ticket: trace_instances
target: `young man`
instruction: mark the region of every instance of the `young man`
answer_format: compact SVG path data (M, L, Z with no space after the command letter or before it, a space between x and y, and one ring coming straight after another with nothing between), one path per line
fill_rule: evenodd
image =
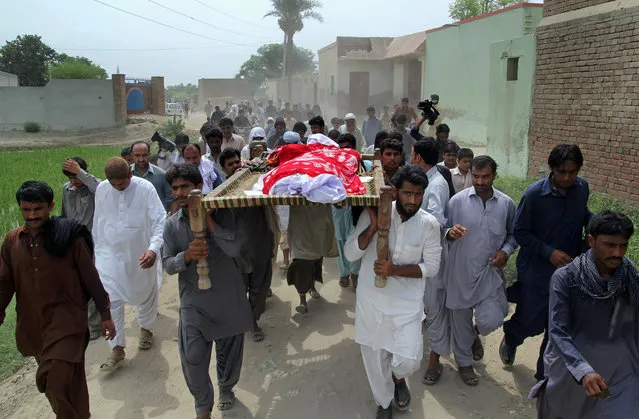
M101 283L93 262L93 243L90 232L85 226L75 221L49 216L55 205L53 191L46 183L39 181L26 181L18 190L15 196L26 224L6 234L0 253L0 326L4 321L7 308L15 293L18 320L15 333L17 348L23 356L33 356L37 362L36 383L38 390L46 395L57 418L70 419L86 419L90 418L89 399L85 370L85 352L89 338L87 319L87 301L92 298L100 315L103 335L109 340L117 336L109 309L109 297Z
M424 316L423 298L425 283L438 272L441 251L439 226L435 218L421 209L421 202L428 180L424 171L416 165L408 165L399 169L393 179L394 194L397 199L393 202L389 235L389 260L377 260L377 212L370 208L362 214L355 229L346 242L345 255L351 261L361 260L360 281L357 291L355 319L355 341L361 345L362 357L369 382L377 407L377 419L392 419L392 401L400 411L408 409L411 397L405 379L419 369L423 354L422 323ZM375 286L375 275L386 278L386 286L380 289Z
M492 186L497 174L497 163L490 156L479 156L473 160L471 169L473 186L451 198L448 205L448 225L454 226L445 233L449 243L447 261L444 270L444 282L446 286L446 307L449 312L453 346L453 350L461 379L466 385L473 386L478 385L479 377L473 369L472 361L483 359L484 351L479 335L488 335L501 326L509 310L505 292L503 267L517 246L513 233L516 207L512 199Z
M461 148L457 155L457 167L451 170L452 182L456 193L460 192L472 186L472 177L470 171L471 164L474 157L474 154L472 150L468 148Z
M331 120L332 129L335 130L339 131L342 124L342 122L339 118L335 117L334 116Z
M320 116L319 115L312 118L308 121L311 129L312 134L325 134L325 124L324 119Z
M401 115L405 116L407 120L407 124L416 122L418 117L416 112L414 108L410 104L409 98L406 97L401 99L401 103L396 107L394 114L397 117Z
M75 157L64 161L62 168L63 174L70 180L63 185L62 200L61 217L72 219L85 226L90 232L92 228L95 206L95 192L100 182L100 180L87 172L88 167L83 158ZM101 335L101 323L99 313L96 309L94 301L90 300L88 303L90 340L97 340Z
M423 381L427 385L433 385L438 382L443 371L439 356L447 356L450 352L450 323L448 310L445 305L446 297L446 284L443 275L443 269L440 269L437 274L426 283L424 288L425 324L428 330L428 337L430 349L429 362ZM426 138L415 143L411 159L412 163L422 168L426 173L429 181L422 201L421 208L434 217L442 230L447 224L447 215L446 210L450 195L448 184L439 171L437 165L438 150L433 139ZM447 249L444 245L440 259L441 268L446 264Z
M383 111L381 115L382 125L383 130L387 130L391 129L391 117L390 110L388 106L383 106Z
M450 142L445 146L443 154L443 161L438 164L445 166L451 171L457 167L457 165L459 146L454 142Z
M544 356L545 378L532 389L531 398L537 398L538 419L559 419L636 418L639 411L639 399L637 395L639 380L639 274L631 261L625 256L634 227L631 221L623 214L605 211L592 218L588 227L588 241L591 249L554 273L550 285L550 297L549 342Z
M211 151L203 156L212 162L215 166L219 173L222 172L223 181L225 180L223 174L222 167L219 163L219 158L222 152L221 148L223 141L223 136L222 132L218 129L213 128L205 133L205 138L208 149Z
M450 133L450 127L446 124L439 124L436 128L436 139L438 143L440 154L438 161L441 162L444 158L444 153L447 145L453 141L449 139Z
M211 123L213 127L219 127L219 125L220 121L225 117L224 113L220 108L219 106L215 106L215 110L214 111L211 115Z
M397 116L395 120L395 125L393 131L398 134L402 136L403 151L403 155L406 162L410 161L413 146L415 142L415 138L411 134L411 130L407 126L407 120L406 116L402 114Z
M274 122L274 128L269 134L267 141L267 147L270 149L274 149L276 145L282 140L284 134L287 130L286 123L283 119L279 118Z
M108 160L105 167L106 181L101 182L96 191L96 207L93 231L93 237L96 244L95 259L100 278L111 298L111 311L117 332L117 338L109 343L112 350L105 363L100 366L101 371L113 371L125 357L125 302L135 306L137 319L141 328L138 348L144 350L150 349L153 341L152 326L157 316L158 302L158 284L156 260L163 243L162 234L166 213L154 187L150 182L138 177L133 177L130 167L123 159L115 157Z
M306 136L308 129L308 128L304 122L297 122L294 126L292 130L292 132L293 132L297 133L300 137L300 142L305 144L306 142Z
M293 116L293 112L289 110L285 110L283 115L284 115L283 121L284 121L287 130L292 130L294 126L297 121Z
M250 122L245 113L244 109L240 109L239 111L239 115L235 118L234 122L234 126L241 128L249 127L250 126Z
M240 152L234 149L227 149L222 152L220 156L220 165L222 166L224 175L228 178L232 176L241 166L241 159Z
M229 118L223 118L219 124L220 129L223 135L223 140L221 150L229 148L237 149L239 152L244 147L245 143L244 139L238 135L233 133L233 120Z
M366 148L374 145L375 138L378 132L382 131L382 119L377 118L375 108L371 106L367 110L368 119L363 120L362 131L366 144L365 147Z
M198 168L203 178L203 187L202 192L206 195L222 183L221 177L218 173L213 162L207 159L202 159L201 150L196 144L190 144L184 149L183 153L184 159L186 163L194 163Z
M403 155L402 157L403 147L401 142L394 138L389 138L382 141L380 145L381 161L386 185L391 185L391 180L399 168L402 163Z
M170 168L166 175L167 181L171 184L175 200L180 207L180 211L169 218L164 227L162 257L164 267L169 274L179 274L180 315L178 329L178 346L184 376L188 387L195 400L196 419L209 419L214 402L213 387L209 373L212 349L215 341L216 369L220 396L218 406L220 410L229 410L236 400L233 389L239 380L242 363L245 332L251 330L251 312L240 272L233 258L239 255L240 241L236 239L235 223L232 211L223 208L207 215L207 239L194 239L189 225L188 195L191 190L202 188L202 178L198 168L190 163ZM206 290L198 289L197 262L200 258L208 261L211 288Z
M205 114L207 118L211 118L211 117L213 110L213 106L210 100L208 100L207 103L204 108ZM216 110L220 109L218 108L220 107L216 107Z
M134 162L131 166L132 174L147 180L153 184L166 210L170 212L173 199L170 186L165 179L165 171L159 167L150 163L150 149L149 144L143 141L137 141L131 146Z
M357 126L357 120L355 114L351 113L345 114L344 124L339 127L340 134L349 134L354 135L357 141L357 146L356 150L361 153L365 150L365 141L363 135L361 131Z
M583 232L592 215L587 206L589 191L588 182L577 176L583 164L583 155L577 145L562 144L555 147L549 155L548 162L551 172L548 178L542 179L529 187L522 198L517 211L514 230L515 238L521 247L517 260L517 282L509 288L507 294L509 301L517 304L515 312L504 324L504 336L499 351L502 362L507 366L514 363L517 348L525 339L545 332L539 355L535 377L541 381L544 377L543 355L548 339L547 331L549 287L550 278L557 268L567 265L572 259L580 254Z

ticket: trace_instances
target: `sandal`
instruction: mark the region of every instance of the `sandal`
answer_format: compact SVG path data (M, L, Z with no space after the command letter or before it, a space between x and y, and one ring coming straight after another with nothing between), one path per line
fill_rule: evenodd
M474 362L475 361L479 361L483 359L484 355L484 348L481 340L479 335L477 335L473 343L471 348Z
M289 268L290 264L283 264L279 266L279 269L282 271L287 271Z
M396 406L399 411L403 411L407 410L410 404L411 399L411 395L405 380L403 379L395 383L394 397L394 401Z
M265 336L265 334L261 328L257 327L255 327L250 333L250 337L253 342L260 342L264 340Z
M150 331L145 329L141 329L141 332L139 340L138 347L141 350L147 350L151 348L153 343L153 333Z
M307 305L299 304L295 309L296 312L300 314L306 314L308 313L308 309Z
M477 386L479 382L479 376L475 372L472 366L466 367L459 367L459 374L462 380L466 385L471 386Z
M115 371L125 358L125 352L120 356L117 355L112 351L105 362L99 366L100 371L105 372L110 372Z
M236 399L233 390L220 390L220 393L218 406L218 410L223 411L228 410L232 408Z
M358 281L358 275L351 274L351 280L354 289L357 289Z
M440 379L443 373L443 369L440 364L440 366L439 370L428 369L426 372L424 377L422 381L424 385L432 386L436 384Z
M309 295L314 299L319 299L321 297L318 291L314 288L313 288L309 291Z
M345 277L340 277L339 282L340 287L344 288L348 288L350 284L349 277L350 276L343 276Z

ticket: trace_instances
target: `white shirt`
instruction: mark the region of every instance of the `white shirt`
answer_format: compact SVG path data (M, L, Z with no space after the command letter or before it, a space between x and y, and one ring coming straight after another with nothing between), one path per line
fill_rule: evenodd
M215 165L210 159L206 158L202 158L198 167L203 179L203 188L202 193L205 195L212 191L214 189L213 186L217 179L217 175L215 172Z
M451 175L454 188L456 193L460 192L472 186L472 177L469 169L466 174L467 175L462 175L458 167L451 170Z
M447 205L450 198L450 192L448 184L437 168L434 166L427 172L428 182L428 186L424 194L421 208L436 218L441 227L445 226L447 222L446 211Z
M395 354L415 357L414 350L419 347L412 344L410 348L400 347L402 340L389 333L393 328L380 327L391 321L396 330L411 322L422 321L424 314L423 298L426 281L438 273L441 253L440 236L440 228L436 218L421 209L412 217L404 223L392 202L391 225L389 232L389 247L393 264L402 266L417 264L421 271L421 278L388 277L385 288L378 288L374 286L375 277L373 266L377 256L377 232L365 250L359 249L358 237L370 224L370 218L367 211L363 212L355 229L348 238L344 247L344 255L350 261L361 260L357 296L357 303L355 323L355 339L357 343L376 348L384 348Z
M106 179L98 185L95 195L96 206L92 233L95 244L95 264L105 289L109 294L112 301L123 300L137 306L147 300L157 280L157 265L161 259L160 251L163 244L163 229L166 216L166 212L154 186L148 181L139 177L133 177L128 188L123 191L116 191ZM139 259L146 250L152 250L156 255L156 265L148 270L140 268Z

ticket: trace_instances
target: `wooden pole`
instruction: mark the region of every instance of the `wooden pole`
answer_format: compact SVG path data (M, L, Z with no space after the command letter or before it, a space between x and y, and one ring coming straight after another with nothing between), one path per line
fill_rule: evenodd
M387 260L389 252L389 233L391 222L392 198L393 196L391 187L387 186L380 187L380 201L378 209L378 226L377 232L378 236L377 241L377 256L378 260ZM387 278L375 275L375 286L379 288L384 288L386 285Z
M195 238L206 240L206 225L206 213L202 206L202 191L198 189L195 189L189 192L188 202L189 220L191 229ZM206 258L197 260L198 284L199 289L206 290L211 288L211 284L209 276L209 267Z

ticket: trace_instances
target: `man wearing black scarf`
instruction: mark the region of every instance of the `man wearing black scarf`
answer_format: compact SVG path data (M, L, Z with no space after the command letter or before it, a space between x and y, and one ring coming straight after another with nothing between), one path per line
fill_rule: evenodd
M551 280L550 295L549 342L544 355L545 378L532 389L531 398L537 398L538 419L557 419L635 418L639 409L639 399L636 392L639 387L639 275L635 266L625 255L635 226L624 214L606 211L594 216L588 227L590 250L556 271Z
M33 356L37 362L36 381L38 389L46 395L56 416L61 419L86 419L90 417L88 390L86 380L84 357L89 338L87 319L87 301L92 298L101 317L103 336L108 339L115 338L115 327L111 319L109 299L93 263L93 244L90 233L86 227L74 221L50 216L54 206L52 189L46 183L39 181L26 181L17 191L16 198L25 221L24 225L8 233L2 245L0 256L0 325L4 322L6 310L15 293L17 317L16 346L23 356Z

